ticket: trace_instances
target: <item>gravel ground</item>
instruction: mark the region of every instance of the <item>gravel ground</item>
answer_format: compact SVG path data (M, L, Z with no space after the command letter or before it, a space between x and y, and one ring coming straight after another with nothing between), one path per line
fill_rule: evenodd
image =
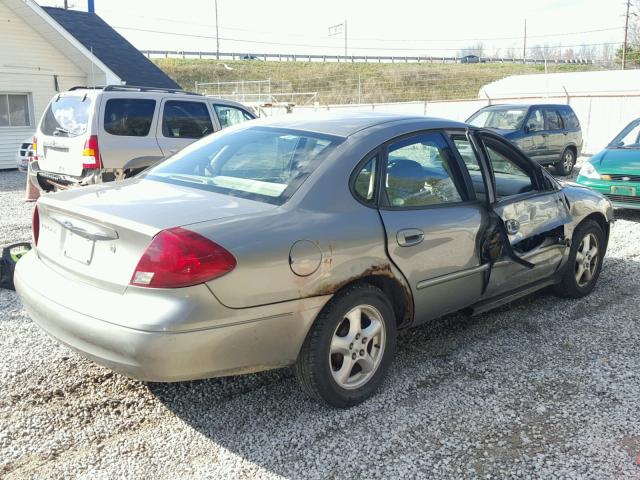
M637 323L640 268L640 212L619 212L602 276L593 295L581 300L561 300L543 292L475 318L453 315L400 335L396 359L381 392L368 402L345 412L328 409L302 396L289 369L260 374L175 384L146 384L123 377L82 358L51 340L28 318L14 292L0 291L0 477L7 478L334 478L431 477L440 478L640 478L640 467L634 463L640 449L640 330ZM13 172L0 173L0 244L29 238L30 206L22 202L24 175Z

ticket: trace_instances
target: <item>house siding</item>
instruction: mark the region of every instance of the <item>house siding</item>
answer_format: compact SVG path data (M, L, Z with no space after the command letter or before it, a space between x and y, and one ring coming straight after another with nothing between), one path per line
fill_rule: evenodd
M34 133L38 122L49 101L56 94L54 76L58 78L59 91L64 91L75 85L87 85L87 76L82 70L48 42L21 18L17 16L0 0L0 89L0 93L24 93L29 96L30 108L30 127L0 127L0 169L16 168L15 158L20 142Z

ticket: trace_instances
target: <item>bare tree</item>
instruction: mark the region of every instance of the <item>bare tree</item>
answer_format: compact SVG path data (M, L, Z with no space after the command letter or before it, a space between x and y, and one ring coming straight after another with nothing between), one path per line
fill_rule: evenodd
M474 45L468 46L461 49L458 53L458 57L463 57L469 55L475 55L479 57L484 56L484 46L482 42L479 42Z

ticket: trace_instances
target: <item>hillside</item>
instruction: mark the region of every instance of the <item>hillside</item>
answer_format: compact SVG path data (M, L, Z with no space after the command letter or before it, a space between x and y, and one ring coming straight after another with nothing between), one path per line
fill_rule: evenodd
M317 96L303 95L288 97L279 97L279 100L291 100L298 104L314 101L324 104L349 103L392 102L474 98L483 84L514 74L543 73L544 65L500 64L488 64L394 63L333 63L241 61L185 59L170 59L154 59L155 63L187 90L193 91L195 82L222 82L246 80L271 80L271 93L317 92ZM560 65L548 64L548 72L581 71L597 69L595 65ZM224 86L219 93L226 94L241 90L240 86ZM249 85L244 85L245 93L258 93ZM218 89L209 89L207 93L218 94ZM266 86L260 85L260 90L264 93Z

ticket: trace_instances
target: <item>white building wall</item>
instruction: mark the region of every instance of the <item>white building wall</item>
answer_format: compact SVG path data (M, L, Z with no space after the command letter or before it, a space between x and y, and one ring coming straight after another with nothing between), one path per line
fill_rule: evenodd
M0 127L0 168L15 168L15 157L20 142L35 132L35 128L47 104L55 94L54 75L57 75L59 90L63 91L75 85L87 85L87 75L65 56L56 49L30 26L17 16L0 0L0 73L0 93L25 93L29 95L30 109L30 127ZM99 84L105 81L96 79Z

